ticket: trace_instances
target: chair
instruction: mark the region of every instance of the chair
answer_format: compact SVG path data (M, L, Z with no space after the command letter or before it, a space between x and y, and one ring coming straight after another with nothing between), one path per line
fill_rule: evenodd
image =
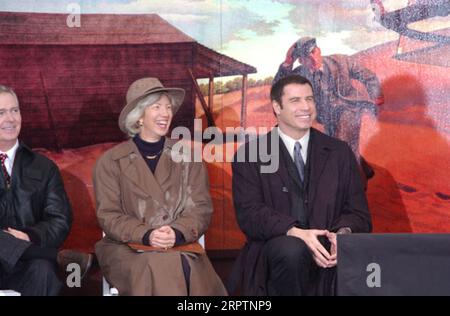
M0 296L21 296L21 293L17 292L13 290L0 290Z
M119 294L117 288L113 287L111 287L107 280L103 277L102 280L102 286L103 296L118 296Z
M103 276L102 281L102 286L103 296L119 296L119 292L117 288L111 286L105 278ZM205 239L203 234L199 239L198 241L203 248L205 248ZM104 232L103 235L104 237Z

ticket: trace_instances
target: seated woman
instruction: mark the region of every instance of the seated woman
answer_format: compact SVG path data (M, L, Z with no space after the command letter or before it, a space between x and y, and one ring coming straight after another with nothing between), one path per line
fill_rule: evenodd
M226 290L206 255L175 251L150 251L138 253L131 249L126 243L138 243L164 249L196 241L207 230L212 212L212 206L209 190L207 172L202 162L175 162L171 157L172 146L176 142L165 137L173 116L181 105L184 97L184 90L176 88L166 88L155 78L145 78L135 81L129 88L127 94L127 104L123 109L119 118L119 128L133 138L110 149L99 158L94 170L94 188L97 206L97 217L106 236L96 244L96 254L103 273L107 280L118 289L120 295L227 295Z

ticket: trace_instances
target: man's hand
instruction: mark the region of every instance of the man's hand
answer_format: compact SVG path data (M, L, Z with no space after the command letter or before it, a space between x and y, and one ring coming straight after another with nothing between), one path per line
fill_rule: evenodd
M297 42L294 42L294 43L288 50L286 54L285 60L283 63L283 67L285 68L289 68L291 69L295 61L293 55L295 48Z
M21 231L13 229L13 228L8 227L6 231L5 229L4 231L12 235L17 238L25 241L29 241L30 243L30 239L28 235L28 234L25 233Z
M336 259L333 266L336 266L337 264L337 240L336 233L334 233L330 232L326 235L331 244L330 253L330 254L336 258Z
M337 233L328 232L326 236L330 243L331 243L330 254L336 258L335 264L333 265L334 267L337 263L337 250L338 252L337 243L337 234L351 234L352 232L351 228L347 227L341 227L337 232Z
M287 233L287 235L299 238L304 241L307 246L310 250L312 254L314 260L319 267L326 268L334 267L337 263L336 254L330 254L323 246L318 239L319 236L327 236L330 232L326 230L307 229L306 230L295 227L292 227Z
M149 237L149 242L151 246L162 248L166 249L171 248L174 246L176 237L175 232L170 226L163 226L159 228L152 231Z

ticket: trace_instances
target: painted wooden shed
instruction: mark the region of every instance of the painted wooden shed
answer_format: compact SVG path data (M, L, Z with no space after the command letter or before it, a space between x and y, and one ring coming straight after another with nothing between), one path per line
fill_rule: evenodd
M19 96L23 120L21 138L32 147L43 147L56 150L119 140L124 138L117 125L117 118L125 102L125 95L128 87L134 80L148 76L160 78L164 85L184 88L186 92L185 101L174 119L173 126L185 126L192 129L195 112L195 98L199 95L205 109L209 106L202 98L196 79L209 78L211 87L215 77L242 75L244 80L242 98L243 109L241 120L245 120L246 79L248 74L257 72L255 68L205 47L173 26L156 14L134 15L82 14L80 27L69 27L67 23L68 14L22 13L0 12L0 83L13 87Z

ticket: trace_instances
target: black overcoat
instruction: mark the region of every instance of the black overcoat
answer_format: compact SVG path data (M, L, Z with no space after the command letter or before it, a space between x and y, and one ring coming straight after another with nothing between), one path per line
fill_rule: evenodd
M262 248L269 239L286 234L289 228L297 224L296 218L291 215L291 200L289 196L289 178L292 173L285 164L281 156L284 144L278 135L276 127L271 132L258 139L259 144L266 142L271 149L271 137L278 138L279 144L278 150L273 156L278 155L279 166L274 173L261 173L261 165L269 165L258 158L256 162L249 162L249 150L252 146L251 142L244 144L238 152L245 149L246 161L242 162L237 161L238 153L232 165L233 175L233 196L238 224L246 236L247 240L232 270L228 284L231 294L239 287L242 295L266 295L266 279L267 273ZM308 181L305 197L309 218L309 227L313 229L325 229L336 232L340 227L350 227L353 232L370 232L372 228L370 215L356 160L349 146L344 142L328 136L311 127L307 161ZM335 269L322 269L317 266L313 294L331 295L334 291Z

